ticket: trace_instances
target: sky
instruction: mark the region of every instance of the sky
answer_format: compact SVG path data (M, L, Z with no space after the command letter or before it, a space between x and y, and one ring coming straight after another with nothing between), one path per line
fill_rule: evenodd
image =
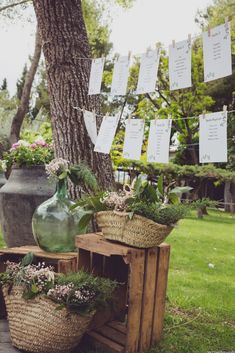
M154 46L156 42L162 42L166 47L174 40L182 40L187 38L189 33L198 35L200 31L194 20L197 9L202 9L211 4L213 0L136 0L134 6L128 10L124 10L116 7L113 12L113 17L111 39L114 45L114 52L122 54L126 54L130 51L134 54L140 54L146 50L149 46ZM33 54L35 23L22 23L22 20L15 23L10 23L6 26L3 22L0 26L0 43L1 47L0 54L0 84L5 76L8 81L8 87L11 94L15 93L16 81L21 75L24 65L28 60L29 55Z

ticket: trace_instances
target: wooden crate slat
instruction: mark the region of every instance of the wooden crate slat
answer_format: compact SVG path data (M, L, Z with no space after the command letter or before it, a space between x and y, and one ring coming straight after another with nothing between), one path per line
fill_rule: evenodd
M128 311L127 334L127 344L126 349L127 353L136 353L138 350L139 337L140 331L141 309L143 291L144 275L145 255L145 251L143 250L138 254L132 254L131 259L130 265L129 280L129 292Z
M127 328L126 324L118 321L112 321L108 323L107 322L107 326L111 327L122 333L126 334L127 332Z
M105 337L110 339L115 342L123 346L124 347L126 343L126 334L122 333L119 331L106 325L104 325L95 331L101 334Z
M109 339L94 331L91 332L90 332L86 335L86 339L91 342L91 344L95 346L95 347L104 351L104 352L115 353L124 353L124 347L121 345Z
M3 254L21 255L25 255L29 252L31 252L37 257L51 259L57 259L55 260L62 259L71 259L77 257L77 253L75 252L61 253L52 253L46 252L40 249L39 247L35 246L24 246L20 247L6 248L0 249L0 252Z
M155 295L155 304L153 321L152 342L152 346L160 341L163 329L164 316L165 310L165 301L167 285L168 272L169 266L170 246L166 244L161 245L159 248L158 260L157 277Z
M90 272L91 268L91 253L88 251L82 249L78 249L78 270L83 270L87 272Z
M104 256L100 254L94 253L92 253L91 256L91 263L92 261L91 267L91 271L94 275L99 276L103 276L104 274Z
M155 294L156 280L157 260L158 248L154 248L152 249L146 250L145 265L144 286L142 307L141 324L140 336L140 340L139 351L143 351L150 347L151 343L152 334L153 314L154 310Z
M141 251L141 250L111 242L106 241L104 237L101 235L96 233L94 234L88 234L77 236L76 239L75 243L78 248L97 253L103 255L107 256L116 255L120 255L124 257L127 257L129 253L137 252Z
M58 272L66 274L72 272L76 272L77 268L77 263L76 259L71 259L73 260L58 260Z

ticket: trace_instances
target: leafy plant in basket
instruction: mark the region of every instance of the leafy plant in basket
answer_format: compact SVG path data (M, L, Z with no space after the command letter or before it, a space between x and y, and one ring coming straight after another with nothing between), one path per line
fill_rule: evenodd
M32 264L33 254L28 254L21 263L17 263L7 262L6 271L0 274L0 281L5 299L9 322L10 331L14 346L25 351L43 353L61 353L70 352L78 344L79 340L85 332L90 324L97 309L106 304L112 301L113 292L117 285L117 283L108 279L92 276L94 275L82 271L65 275L55 273L51 266L45 266L44 263L36 265Z
M133 246L146 248L159 245L171 231L177 222L181 219L185 217L188 207L180 203L180 194L188 192L193 188L189 187L174 187L174 183L168 185L164 185L164 178L160 175L157 185L153 185L146 181L142 181L140 177L134 180L131 186L125 184L123 190L116 192L108 192L86 197L78 201L74 207L83 207L85 213L80 222L80 226L83 227L88 223L95 212L97 222L102 230L104 236L108 239L126 243Z

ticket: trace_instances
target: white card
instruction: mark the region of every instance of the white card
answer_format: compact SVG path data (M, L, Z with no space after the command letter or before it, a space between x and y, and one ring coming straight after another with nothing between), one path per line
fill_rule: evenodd
M160 56L160 49L158 50L150 50L144 54L142 54L140 66L140 68L136 93L138 94L149 93L154 92L156 87L157 76L159 64Z
M117 95L126 95L127 89L128 78L130 61L128 56L122 56L117 59L114 66L113 78L112 79L111 94L112 96Z
M120 116L118 115L116 116L105 116L102 121L98 135L95 146L94 151L102 153L109 154L116 131Z
M169 161L169 151L170 139L171 133L172 119L160 119L156 120L151 120L150 127L148 143L147 154L147 161L149 162L164 163L168 163Z
M172 45L169 46L169 72L170 86L170 90L182 89L192 86L191 75L191 60L192 56L191 51L191 40L185 40L183 41L177 42L174 46Z
M126 126L124 142L123 153L123 157L127 159L139 160L141 156L141 151L143 142L144 132L144 120L140 119L128 119L126 122Z
M203 45L204 67L204 81L206 82L228 76L232 74L232 63L231 48L231 44L230 23L226 23L221 25L210 30L210 36L208 31L202 34L203 38Z
M99 94L100 93L102 80L105 58L96 58L98 59L93 59L92 62L90 75L89 84L89 89L88 94L91 95Z
M202 114L200 117L199 140L199 147L200 163L227 162L227 112L221 112L211 113L204 116Z
M84 120L87 131L90 138L93 144L95 144L96 143L97 135L96 115L95 113L85 110L83 116L84 114Z

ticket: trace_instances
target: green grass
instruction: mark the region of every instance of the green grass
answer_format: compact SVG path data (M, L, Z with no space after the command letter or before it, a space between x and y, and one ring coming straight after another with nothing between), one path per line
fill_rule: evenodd
M167 241L171 246L171 253L169 277L167 296L167 304L163 339L158 347L153 347L148 353L196 353L219 352L230 352L235 351L235 215L218 211L210 210L208 216L201 220L196 218L195 213L181 222L179 226L172 232ZM214 268L208 268L209 263L214 264ZM1 237L0 238L0 246L2 246Z
M205 353L209 351L217 352L221 351L228 352L235 351L235 215L218 211L210 210L208 216L201 220L197 219L194 214L181 222L168 238L167 242L171 245L171 255L167 299L167 307L163 340L159 347L151 349L151 353ZM209 263L213 264L215 268L208 268Z

